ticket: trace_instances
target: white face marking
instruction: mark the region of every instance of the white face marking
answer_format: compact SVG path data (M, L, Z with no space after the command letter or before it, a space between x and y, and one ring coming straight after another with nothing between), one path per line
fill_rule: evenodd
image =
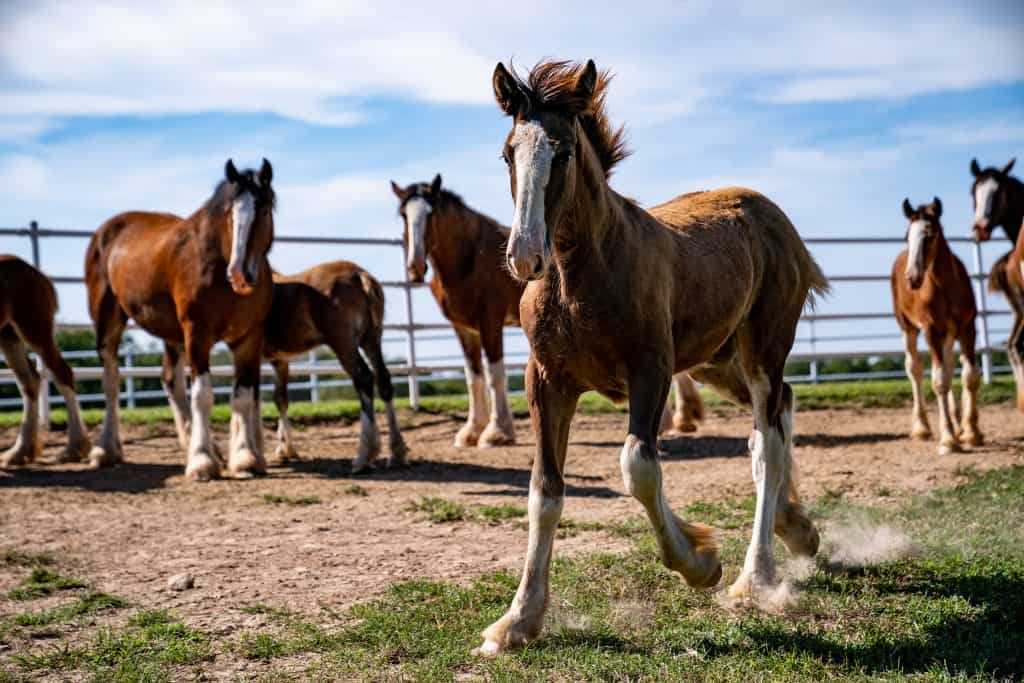
M407 256L407 268L413 269L417 264L422 265L425 259L425 232L428 218L432 210L430 205L423 197L413 197L406 202L405 209Z
M232 238L231 255L229 265L229 272L242 268L245 259L246 249L255 215L255 202L253 196L246 191L234 201L231 208L232 216Z
M543 128L538 122L529 121L517 123L511 139L516 173L516 186L515 209L510 242L521 241L534 253L543 248L546 240L545 205L545 192L549 181L554 149Z
M928 225L927 221L923 220L916 220L911 222L908 233L907 241L908 243L908 254L906 270L909 273L912 267L916 268L918 273L922 273L925 269L924 259L925 255L924 243Z
M999 185L995 179L990 177L977 184L974 197L975 201L975 224L986 224L990 219L994 201L998 191Z

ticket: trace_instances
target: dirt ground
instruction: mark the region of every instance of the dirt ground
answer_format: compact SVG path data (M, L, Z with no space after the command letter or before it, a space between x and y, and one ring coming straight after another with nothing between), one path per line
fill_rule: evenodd
M334 611L382 593L392 582L417 577L462 580L496 568L519 567L527 532L514 523L490 528L473 522L433 524L407 506L427 495L474 504L510 503L525 507L534 441L527 420L517 421L519 446L487 450L458 450L451 445L460 422L447 416L407 414L402 417L413 460L409 468L350 477L348 461L357 448L358 426L310 426L298 432L296 444L306 461L272 469L269 477L246 481L185 482L182 457L170 425L126 429L126 465L97 473L80 465L36 466L0 474L0 548L51 553L60 560L61 571L88 579L96 588L151 608L169 608L190 624L221 635L249 625L239 608L261 602L311 614L326 606ZM938 457L935 444L908 440L909 410L843 409L801 412L797 417L797 460L803 496L812 500L826 491L842 491L848 498L893 504L906 495L956 482L967 465L981 470L1024 462L1024 419L1009 404L984 408L981 421L987 444L959 455ZM736 412L711 416L697 434L664 441L663 463L669 499L677 509L694 502L732 499L753 494L746 445L750 419ZM613 520L641 514L641 506L623 493L618 457L624 435L625 415L579 415L573 426L567 469L566 516L576 520ZM626 541L592 530L557 542L557 553L620 548ZM195 589L176 593L165 588L169 576L188 571L196 577ZM321 503L304 506L266 503L264 495L316 496ZM10 589L25 572L0 566L0 592ZM62 444L62 433L46 437L45 458L54 457ZM0 599L0 617L20 607ZM0 445L14 441L14 430L0 431ZM365 497L345 492L354 483L366 490Z

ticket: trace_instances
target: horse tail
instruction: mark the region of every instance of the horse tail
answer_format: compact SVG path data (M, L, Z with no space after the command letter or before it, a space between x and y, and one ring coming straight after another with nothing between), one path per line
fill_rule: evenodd
M1009 290L1009 284L1006 271L1007 262L1011 252L1007 252L992 265L988 277L988 291L992 293L1007 293Z
M806 305L812 310L816 307L818 301L829 294L831 290L831 286L819 265L808 251L807 256L809 276L808 281L808 292L806 301Z
M370 274L364 270L360 270L359 277L361 282L362 288L368 299L368 307L371 320L372 328L378 331L382 330L384 315L384 308L385 302L383 289L379 282Z

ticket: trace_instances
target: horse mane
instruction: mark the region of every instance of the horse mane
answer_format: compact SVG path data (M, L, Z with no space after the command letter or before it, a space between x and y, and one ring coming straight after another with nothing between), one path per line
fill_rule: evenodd
M465 203L462 197L458 194L442 187L439 194L438 200L435 206L435 210L444 210L448 209L459 210L470 208ZM409 199L416 197L429 198L431 194L431 183L415 183L405 188L407 194L406 198L399 206L399 211Z
M532 107L543 109L566 109L578 113L578 119L596 153L606 177L610 176L614 167L631 153L626 144L624 126L614 127L607 116L606 107L607 88L613 76L608 70L600 70L592 98L583 99L575 87L585 65L565 60L546 60L534 65L525 81L515 71L514 66L510 69L510 73L529 100Z
M223 178L216 186L211 196L203 205L201 210L205 212L212 219L217 214L228 210L232 204L246 189L242 183L233 183ZM261 190L256 198L260 202L269 202L271 209L276 208L276 194L272 187L264 187L258 184L256 172L250 169L241 172L240 175L248 177Z

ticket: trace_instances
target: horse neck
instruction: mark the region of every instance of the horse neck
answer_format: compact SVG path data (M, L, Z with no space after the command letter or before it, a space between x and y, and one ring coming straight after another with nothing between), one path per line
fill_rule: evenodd
M1024 183L1013 177L1008 177L1009 186L1007 191L1008 199L1008 204L1006 214L1002 222L1004 230L1011 241L1015 244L1017 244L1022 222L1024 219Z
M927 272L941 282L945 281L948 282L949 277L955 272L954 261L955 257L946 239L943 231L939 231L936 239L935 256L928 268Z
M228 222L222 215L220 219L216 218L220 213L216 208L208 208L203 206L190 216L186 221L198 236L198 243L201 253L208 256L210 260L222 259L226 264L230 259L231 241L232 237L228 226Z
M450 200L442 200L433 216L432 237L428 257L442 281L453 281L459 279L476 252L480 236L480 221L476 213L467 207L458 205Z

